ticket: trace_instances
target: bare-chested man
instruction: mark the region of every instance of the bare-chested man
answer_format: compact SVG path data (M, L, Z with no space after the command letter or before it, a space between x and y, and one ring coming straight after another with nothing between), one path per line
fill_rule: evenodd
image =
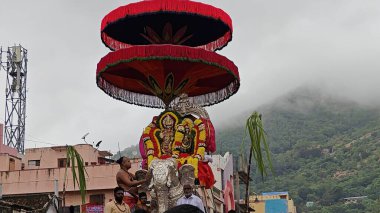
M132 210L134 206L135 206L138 200L138 189L137 187L141 184L145 182L145 180L135 180L135 178L134 174L133 174L128 171L131 167L131 163L129 158L127 157L120 157L116 162L120 165L120 169L116 175L116 179L118 186L123 188L124 190L124 202L129 205Z

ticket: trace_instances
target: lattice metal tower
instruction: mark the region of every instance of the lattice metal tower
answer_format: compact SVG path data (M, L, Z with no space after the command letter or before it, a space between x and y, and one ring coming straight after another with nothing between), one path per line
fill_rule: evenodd
M6 90L5 117L4 140L4 144L17 149L19 153L24 153L25 132L26 104L26 91L27 69L27 50L20 45L18 46L9 47L6 49L0 48L0 70L2 69L6 71Z

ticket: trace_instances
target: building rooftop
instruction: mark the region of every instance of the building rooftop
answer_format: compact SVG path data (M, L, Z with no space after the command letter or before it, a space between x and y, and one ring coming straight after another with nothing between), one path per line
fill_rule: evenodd
M51 194L41 193L42 194L37 194L17 195L6 195L2 197L2 200L0 200L0 205L3 204L10 207L22 209L26 210L41 211L46 210L52 203L55 197L55 196Z
M263 192L262 194L263 196L267 196L282 195L286 195L290 194L286 191L282 192Z

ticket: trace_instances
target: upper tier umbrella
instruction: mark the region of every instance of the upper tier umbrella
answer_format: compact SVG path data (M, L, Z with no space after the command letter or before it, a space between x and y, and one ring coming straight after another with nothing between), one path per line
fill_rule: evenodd
M136 45L161 44L171 44L197 47L212 51L223 48L232 38L232 21L228 14L222 10L206 4L184 0L148 0L122 6L112 11L103 18L101 26L101 37L104 44L112 50L117 50Z

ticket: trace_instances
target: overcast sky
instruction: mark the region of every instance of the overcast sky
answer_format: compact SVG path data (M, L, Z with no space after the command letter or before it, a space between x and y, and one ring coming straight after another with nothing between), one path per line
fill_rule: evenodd
M217 129L234 116L268 102L302 85L311 85L325 88L333 93L369 104L379 103L380 96L380 1L364 0L301 0L297 1L245 0L202 0L228 12L233 20L234 32L232 42L219 53L229 58L238 66L241 78L241 86L239 92L226 101L207 109ZM12 1L0 0L0 46L6 47L16 44L20 44L28 49L28 59L26 139L26 148L46 146L82 143L81 137L89 131L88 142L103 140L101 149L117 152L118 141L122 150L131 145L137 144L142 130L151 120L152 116L159 114L161 110L135 106L113 99L96 87L95 75L97 62L110 51L101 42L99 29L102 18L109 12L117 7L133 1L79 0L54 0ZM4 123L6 72L0 70L0 123Z

